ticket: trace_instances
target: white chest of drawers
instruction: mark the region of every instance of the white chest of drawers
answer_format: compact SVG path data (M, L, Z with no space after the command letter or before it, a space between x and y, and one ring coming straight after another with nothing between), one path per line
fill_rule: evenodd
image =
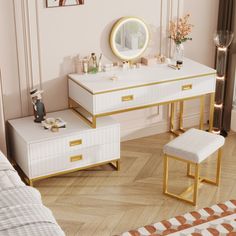
M68 81L70 106L78 108L77 110L92 127L96 127L96 118L122 112L159 105L166 103L173 103L177 101L183 101L187 99L203 96L207 94L211 94L211 108L210 127L212 124L213 115L212 117L216 77L216 73L214 69L208 67L188 59L185 59L184 66L181 70L174 70L166 65L158 65L150 67L145 66L137 69L126 71L122 71L122 69L118 69L112 72L84 75L70 74ZM89 121L87 118L88 115L92 117ZM112 81L112 77L117 79Z
M67 122L66 128L62 128L57 132L51 132L50 130L46 130L39 124L33 122L33 117L28 117L12 120L9 121L10 138L11 142L11 156L27 177L31 185L33 181L51 176L69 172L97 165L114 162L119 166L120 150L120 128L119 124L109 117L105 117L98 120L97 129L89 128L78 116L73 110L64 110L47 114L47 117L59 117Z

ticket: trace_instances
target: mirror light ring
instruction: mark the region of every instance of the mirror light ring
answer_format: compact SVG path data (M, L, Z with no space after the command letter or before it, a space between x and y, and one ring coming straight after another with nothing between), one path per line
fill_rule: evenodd
M138 58L144 53L147 48L150 41L150 32L148 27L146 23L141 19L137 17L123 17L117 21L114 25L111 31L110 38L110 45L113 52L116 56L122 60L126 60L129 61L134 60ZM120 52L117 49L115 45L115 37L117 32L121 26L130 21L136 21L140 23L143 27L145 31L146 35L146 40L144 46L141 51L137 54L131 57L126 56L122 56Z

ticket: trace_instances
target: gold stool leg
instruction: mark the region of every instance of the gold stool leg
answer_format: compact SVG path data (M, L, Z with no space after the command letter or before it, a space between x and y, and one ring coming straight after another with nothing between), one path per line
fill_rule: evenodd
M217 164L216 179L216 184L218 187L220 183L221 169L221 165L222 153L222 149L221 147L218 151Z
M163 176L163 181L164 179L163 186L163 193L165 194L167 193L168 181L168 157L165 153L164 157Z
M197 204L198 196L199 179L199 172L200 166L201 165L197 164L195 166L195 174L194 187L193 202L194 206L195 205Z

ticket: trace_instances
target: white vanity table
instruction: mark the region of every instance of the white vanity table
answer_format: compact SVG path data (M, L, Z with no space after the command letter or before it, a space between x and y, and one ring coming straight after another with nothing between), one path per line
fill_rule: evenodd
M69 106L75 109L78 113L91 127L96 128L96 118L106 116L118 113L155 106L166 104L171 104L171 123L170 130L174 133L174 121L175 103L180 101L180 119L179 130L183 130L183 121L182 123L184 101L190 99L199 97L201 99L200 118L200 128L203 128L204 96L210 93L211 101L210 115L209 120L210 130L212 129L213 121L214 99L216 77L216 73L214 69L208 67L193 61L189 59L185 59L183 68L180 70L175 70L169 67L165 64L158 64L154 66L143 66L137 69L131 69L124 71L120 68L111 72L103 72L95 74L80 75L71 73L68 77L69 101Z

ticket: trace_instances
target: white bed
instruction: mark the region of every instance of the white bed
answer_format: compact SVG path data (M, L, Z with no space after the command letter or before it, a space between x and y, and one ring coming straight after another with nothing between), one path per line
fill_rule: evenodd
M40 193L34 188L25 185L21 180L17 173L11 165L5 156L0 152L0 236L65 236L64 232L62 231L60 227L57 223L50 210L44 206L42 202Z

